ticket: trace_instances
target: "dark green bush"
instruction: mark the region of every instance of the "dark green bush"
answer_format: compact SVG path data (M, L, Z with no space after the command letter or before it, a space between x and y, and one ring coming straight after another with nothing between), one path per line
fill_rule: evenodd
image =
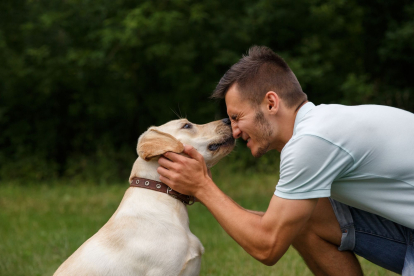
M255 1L193 1L189 0L153 1L68 0L64 1L0 1L0 179L41 179L61 177L82 178L89 177L105 182L114 177L124 179L135 157L134 149L138 135L151 125L158 125L175 118L174 111L180 112L196 123L203 123L226 116L224 105L207 99L224 72L252 45L265 45L282 55L291 66L309 97L315 103L333 103L356 104L373 103L390 105L414 111L413 79L414 59L414 4L410 1L346 1L340 0L318 1L263 0ZM233 162L238 169L254 167L252 159L248 154L241 153ZM276 162L266 155L254 169L260 169Z

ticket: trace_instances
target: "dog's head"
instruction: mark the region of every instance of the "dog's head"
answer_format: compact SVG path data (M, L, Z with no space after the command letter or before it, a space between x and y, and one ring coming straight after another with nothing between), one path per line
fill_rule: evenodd
M184 149L184 144L193 146L204 158L207 166L211 167L215 164L222 158L231 152L235 144L235 140L232 135L231 127L228 119L219 120L207 124L201 125L194 124L185 119L181 119L171 121L163 125L156 127L151 127L141 135L138 141L137 151L139 156L144 160L149 161L169 151L177 153L182 153Z

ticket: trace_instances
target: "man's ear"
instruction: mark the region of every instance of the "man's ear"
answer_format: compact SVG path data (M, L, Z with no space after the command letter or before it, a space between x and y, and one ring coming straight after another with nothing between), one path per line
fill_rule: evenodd
M278 111L280 103L280 99L277 93L273 91L268 91L265 96L264 101L266 105L268 111L274 113Z
M137 149L138 155L145 160L148 161L152 158L159 156L169 151L177 153L181 153L184 149L184 145L170 134L159 131L155 129L150 129L139 138Z

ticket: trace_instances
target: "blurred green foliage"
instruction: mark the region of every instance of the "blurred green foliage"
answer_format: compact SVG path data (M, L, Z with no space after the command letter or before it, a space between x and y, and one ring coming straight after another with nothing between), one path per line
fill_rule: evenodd
M363 104L367 103L384 104L414 111L414 2L407 0L330 0L326 1L314 0L203 1L181 0L158 1L102 0L75 0L55 1L33 0L5 0L0 2L0 179L39 179L62 177L78 178L91 177L102 183L120 175L125 179L136 156L135 148L138 135L151 125L158 125L175 118L174 110L195 123L203 123L226 116L224 103L211 101L208 97L223 74L251 45L267 45L286 59L297 76L310 100L317 104L324 103ZM234 153L238 168L251 168L259 170L272 167L273 156L257 163L245 150Z

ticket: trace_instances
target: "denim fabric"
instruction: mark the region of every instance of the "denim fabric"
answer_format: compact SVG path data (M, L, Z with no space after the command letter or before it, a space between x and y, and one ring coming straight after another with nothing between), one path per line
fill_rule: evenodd
M342 230L342 238L339 250L350 250L362 257L378 265L396 273L402 274L404 276L414 276L414 242L413 240L414 230L398 224L377 215L351 207L331 199L330 200L335 214Z
M355 246L355 231L353 219L348 205L343 204L330 198L329 198L334 212L339 222L342 233L341 244L339 248L340 251L353 250Z
M407 275L414 275L414 230L411 230L409 234L410 236L410 242L408 247L407 248L407 249L404 266L403 268L402 275L406 276Z

